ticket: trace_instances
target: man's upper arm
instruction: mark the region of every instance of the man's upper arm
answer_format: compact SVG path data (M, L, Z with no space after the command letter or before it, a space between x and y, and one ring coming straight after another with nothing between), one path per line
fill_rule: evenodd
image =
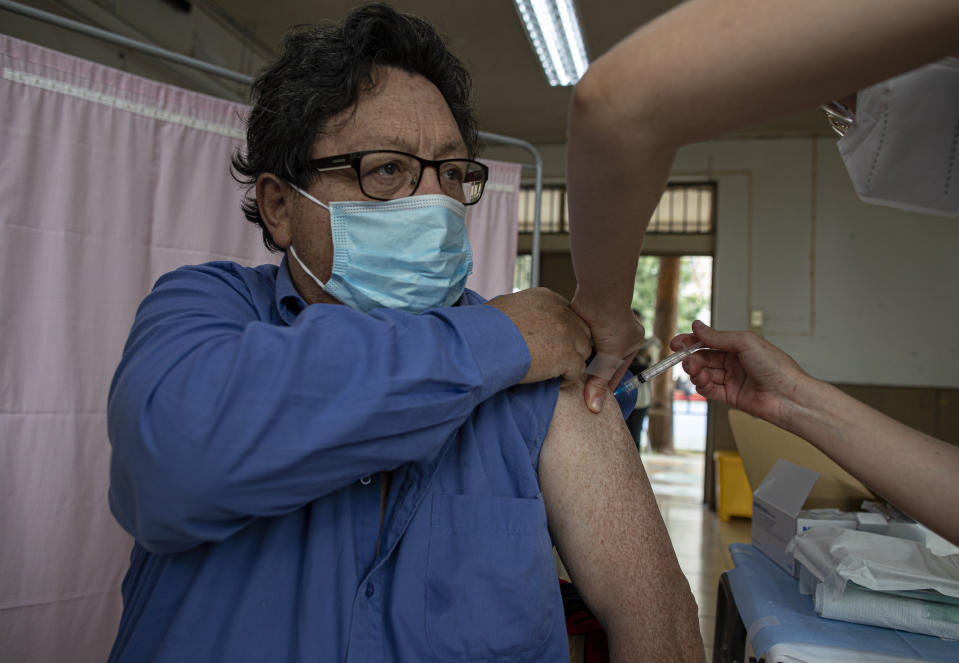
M581 383L561 388L550 428L540 453L539 476L553 540L574 584L606 629L612 660L634 660L640 651L649 660L704 660L704 653L698 625L696 605L679 565L634 443L611 396L599 415L588 411L583 400Z

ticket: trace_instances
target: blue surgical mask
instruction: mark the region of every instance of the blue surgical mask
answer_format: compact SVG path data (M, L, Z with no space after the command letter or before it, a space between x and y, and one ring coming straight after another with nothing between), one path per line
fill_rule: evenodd
M463 204L445 195L422 195L387 201L336 201L326 205L294 185L295 190L306 198L329 211L334 254L332 272L328 282L321 281L302 263L291 244L290 253L304 271L327 293L346 305L365 313L380 307L416 313L432 308L450 306L458 300L464 291L467 278L472 272L473 260L465 225L466 208Z

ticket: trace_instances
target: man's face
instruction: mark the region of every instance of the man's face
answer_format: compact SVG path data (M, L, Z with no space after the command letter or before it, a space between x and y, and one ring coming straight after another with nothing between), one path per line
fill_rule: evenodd
M375 71L373 88L361 93L355 109L348 109L331 118L313 145L312 158L316 159L364 150L389 149L410 153L427 159L462 158L468 155L454 118L439 90L423 77L392 68L383 68ZM328 211L301 196L296 196L292 216L291 241L299 257L323 281L329 280L333 259L333 248ZM322 202L368 200L359 187L355 171L345 169L321 173L307 191ZM312 281L293 260L289 262L295 286L308 302L336 302ZM436 169L426 168L415 195L442 194Z

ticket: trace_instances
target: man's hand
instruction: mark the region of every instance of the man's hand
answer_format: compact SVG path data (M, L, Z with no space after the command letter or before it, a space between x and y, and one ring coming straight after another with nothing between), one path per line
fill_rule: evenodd
M523 336L531 357L530 368L521 383L536 382L562 376L565 382L581 379L585 371L585 363L591 351L590 331L586 323L570 308L568 303L563 297L548 289L539 287L493 298L486 304L496 307L508 316Z
M586 380L584 392L585 403L594 414L600 412L608 390L613 390L618 385L636 352L644 340L644 329L628 307L615 312L603 311L591 311L587 302L574 296L571 307L588 324L596 352L619 358L622 362L612 377L591 376Z

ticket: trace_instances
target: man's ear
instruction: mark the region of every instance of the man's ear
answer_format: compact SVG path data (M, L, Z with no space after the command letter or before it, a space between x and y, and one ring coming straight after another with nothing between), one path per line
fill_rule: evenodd
M257 178L255 186L256 194L256 199L260 214L275 243L284 250L290 246L292 235L292 224L294 213L294 190L277 176L271 173L262 173Z

